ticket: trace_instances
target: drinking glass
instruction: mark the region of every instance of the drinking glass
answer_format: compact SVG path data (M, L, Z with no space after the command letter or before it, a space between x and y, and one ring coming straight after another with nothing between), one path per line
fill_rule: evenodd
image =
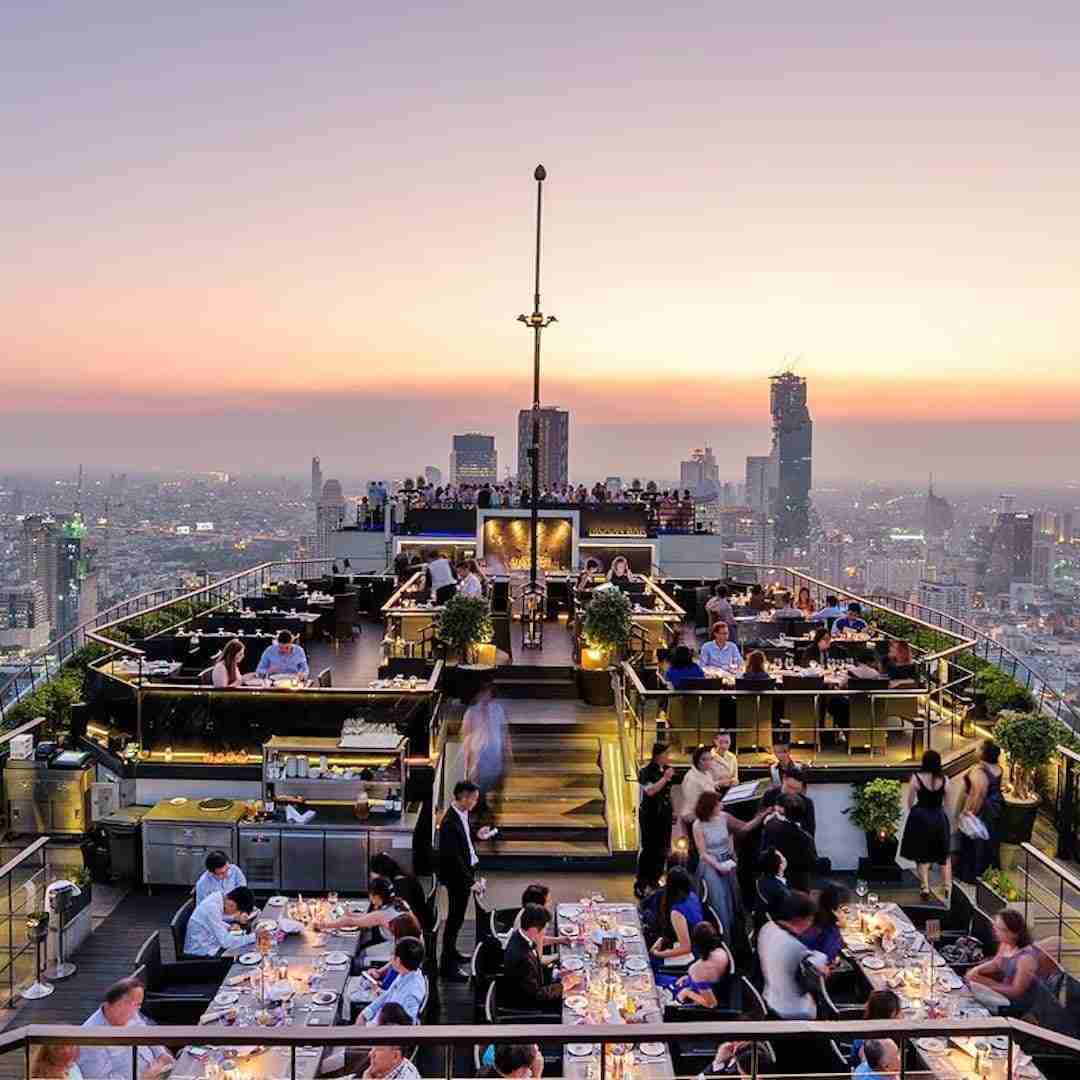
M855 891L861 902L868 895L868 883L864 880L860 879L856 881Z
M879 903L879 898L878 894L874 893L870 893L867 897L868 902L875 911L878 907Z
M327 898L329 906L332 908L338 904L338 893L333 890L328 892Z

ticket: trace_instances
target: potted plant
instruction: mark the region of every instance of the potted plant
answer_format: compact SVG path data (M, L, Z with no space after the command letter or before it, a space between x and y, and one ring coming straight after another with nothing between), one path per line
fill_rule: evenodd
M986 870L976 882L976 904L983 912L992 917L1011 903L1022 901L1025 893L1016 885L1005 871L991 868Z
M632 608L630 600L619 588L602 587L595 590L583 617L581 661L578 671L579 691L587 704L610 705L615 702L609 669L618 659L630 640L632 624Z
M476 646L491 641L493 630L488 603L482 598L455 594L445 604L438 618L436 630L439 639L447 650L448 656L458 660L458 666L452 682L456 695L466 702L471 698L476 688L474 684L480 676L475 672L467 674L460 665L468 662L470 653Z
M998 715L993 731L994 738L1005 753L1008 766L1008 787L1004 794L1004 805L999 831L1000 840L1004 843L1019 844L1030 840L1037 815L1039 799L1035 786L1038 770L1049 764L1056 750L1058 740L1055 726L1050 717L1040 713L1003 710Z
M865 831L868 851L868 875L879 879L883 876L898 877L898 868L895 861L899 844L897 833L901 816L901 783L896 780L879 778L852 787L853 803L845 811L854 826Z

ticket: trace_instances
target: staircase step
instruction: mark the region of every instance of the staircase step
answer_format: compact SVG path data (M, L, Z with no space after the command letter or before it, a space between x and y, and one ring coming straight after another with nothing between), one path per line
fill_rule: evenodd
M572 774L576 779L584 776L595 776L599 782L600 770L595 760L560 760L555 754L548 757L541 757L533 755L525 761L518 760L517 767L522 770L527 769L532 775L556 776Z
M602 797L601 777L597 769L595 783L585 774L568 776L537 775L528 773L510 773L505 780L504 793L508 793L517 798L558 797Z
M583 829L607 829L607 823L603 814L587 809L571 809L564 813L540 810L534 806L530 808L504 808L497 815L499 828L504 831L511 828L551 829L558 828Z
M503 680L516 680L535 681L548 679L569 680L574 680L576 676L575 668L571 665L555 665L549 666L508 664L498 667L495 673L496 682Z
M521 856L540 855L569 856L590 856L605 857L610 854L606 841L596 840L537 840L515 839L503 841L498 847L497 856L517 855Z
M538 700L576 700L578 696L576 681L557 679L521 680L505 680L495 679L494 684L498 694L504 698L519 700L529 699Z

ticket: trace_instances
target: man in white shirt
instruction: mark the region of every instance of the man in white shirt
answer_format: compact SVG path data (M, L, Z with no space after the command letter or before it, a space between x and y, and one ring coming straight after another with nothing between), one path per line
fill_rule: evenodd
M682 801L680 811L680 815L688 835L694 819L694 812L700 795L706 792L716 792L717 785L713 772L713 759L710 747L700 746L693 752L691 768L684 775L680 787Z
M81 1025L87 1028L118 1028L141 1026L138 1007L142 985L136 978L126 978L107 989L102 1005ZM86 1080L133 1080L131 1046L81 1046L78 1061L79 1070ZM138 1080L154 1080L175 1066L175 1058L162 1046L144 1046L137 1049Z
M453 595L457 587L453 568L449 560L432 549L426 551L427 569L430 580L430 590L436 604L442 605Z
M236 935L231 932L227 920L231 919L245 924L255 908L254 895L248 887L238 887L227 894L212 892L196 907L189 920L185 937L184 952L194 956L216 956L222 950L251 945L255 939L252 933Z
M729 627L724 621L718 620L713 625L711 629L712 640L704 644L700 650L699 661L702 667L716 668L733 673L742 671L742 657L738 646L729 640Z
M205 870L200 876L195 885L195 897L197 905L213 892L227 894L240 887L247 885L246 877L239 867L230 863L223 851L212 851L207 856L205 862Z

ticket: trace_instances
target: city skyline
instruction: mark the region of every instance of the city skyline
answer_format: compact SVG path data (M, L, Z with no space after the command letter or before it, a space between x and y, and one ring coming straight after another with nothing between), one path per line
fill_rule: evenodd
M364 12L333 2L308 19L296 9L240 13L201 7L167 15L113 1L90 28L69 25L46 7L9 14L1 79L11 102L7 135L17 161L7 204L0 453L58 463L79 456L89 463L284 467L332 423L341 433L323 454L385 457L405 415L419 465L454 431L490 430L509 448L515 412L529 401L529 353L514 319L530 295L530 175L537 159L546 162L545 298L561 320L545 349L543 396L574 414L571 474L643 471L662 445L671 475L688 447L708 436L732 478L759 443L763 380L790 362L814 384L815 464L823 479L853 477L861 467L1019 480L1036 469L1059 482L1070 478L1080 387L1073 260L1080 236L1073 209L1073 103L1080 81L1071 53L1080 13L1052 2L1017 14L877 15L843 2L806 14L793 7L774 22L701 9L584 12L556 3L535 18L548 47L526 48L515 12L475 3L464 21L448 12ZM287 418L288 431L268 435L267 415ZM357 426L355 412L384 414ZM895 460L872 456L883 441Z

